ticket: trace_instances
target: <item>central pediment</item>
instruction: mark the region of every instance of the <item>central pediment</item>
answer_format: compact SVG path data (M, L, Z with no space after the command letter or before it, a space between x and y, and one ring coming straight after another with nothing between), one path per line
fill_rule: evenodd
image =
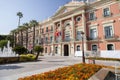
M73 2L70 2L63 6L59 7L55 14L52 16L55 17L59 15L61 15L65 13L73 10L81 6L81 5L85 5L84 4L83 2L77 2L71 1Z

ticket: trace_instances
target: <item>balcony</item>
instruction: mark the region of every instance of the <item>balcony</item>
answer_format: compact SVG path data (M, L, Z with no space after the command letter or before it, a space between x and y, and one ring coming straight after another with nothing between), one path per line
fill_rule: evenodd
M82 39L81 37L80 39L76 38L76 41L81 41Z
M113 34L113 35L106 36L105 34L104 38L107 40L118 40L119 38L119 36Z
M107 13L109 14L103 14L103 17L108 17L112 16L112 13Z
M89 21L97 20L97 17L91 17L93 18L89 18Z
M63 42L70 42L72 40L70 39L67 39L63 40Z
M99 38L95 37L88 37L87 40L97 40Z
M114 35L108 35L110 36L105 35L105 37L104 35L105 39L109 39L114 38Z

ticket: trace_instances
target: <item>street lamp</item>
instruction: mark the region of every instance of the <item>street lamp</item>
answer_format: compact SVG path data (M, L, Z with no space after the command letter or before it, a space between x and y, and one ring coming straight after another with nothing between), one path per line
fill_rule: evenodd
M82 59L83 63L85 63L85 59L84 52L84 34L86 33L82 32L81 31L82 43Z

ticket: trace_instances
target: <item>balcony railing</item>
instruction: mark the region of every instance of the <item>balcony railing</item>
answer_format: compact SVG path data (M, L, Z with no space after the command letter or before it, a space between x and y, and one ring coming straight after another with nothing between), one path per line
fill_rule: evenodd
M97 40L99 38L96 37L92 38L94 37L88 37L87 40Z
M106 40L107 39L114 38L116 36L112 35L106 36L107 35L104 36Z
M63 40L63 42L70 42L72 40L70 39L67 39Z
M94 18L89 18L89 21L96 20L98 18L96 17L92 17Z

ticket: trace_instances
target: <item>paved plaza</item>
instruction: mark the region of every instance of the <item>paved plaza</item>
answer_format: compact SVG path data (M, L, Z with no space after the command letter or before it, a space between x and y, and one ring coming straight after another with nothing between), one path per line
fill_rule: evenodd
M62 57L58 56L40 56L39 59L39 61L35 62L26 62L18 63L10 64L0 65L0 80L16 80L21 77L29 76L35 74L41 73L51 70L58 69L56 68L72 65L77 63L81 63L82 62L82 58L80 57L68 57L60 56ZM114 63L118 63L120 62L105 61L96 61L96 64L100 64L113 66L116 64ZM88 60L85 61L88 63Z

